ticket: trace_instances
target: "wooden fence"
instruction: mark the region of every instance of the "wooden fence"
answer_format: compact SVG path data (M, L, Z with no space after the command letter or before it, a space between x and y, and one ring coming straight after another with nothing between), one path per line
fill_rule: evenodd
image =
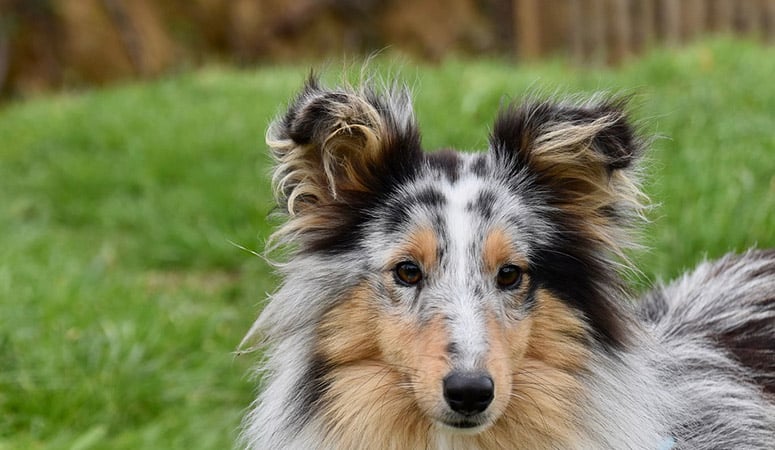
M152 77L180 67L192 67L209 60L230 61L242 64L285 62L295 63L369 53L381 49L409 54L426 61L439 61L451 53L462 55L496 55L520 61L560 53L581 64L615 64L654 45L678 45L710 32L747 35L772 43L775 39L775 0L0 0L0 98L66 86L100 84L127 77Z
M582 63L617 63L654 45L678 45L708 34L732 34L753 37L771 43L775 42L775 0L514 0L513 31L516 54L522 58L534 58L558 51L571 55L575 61Z

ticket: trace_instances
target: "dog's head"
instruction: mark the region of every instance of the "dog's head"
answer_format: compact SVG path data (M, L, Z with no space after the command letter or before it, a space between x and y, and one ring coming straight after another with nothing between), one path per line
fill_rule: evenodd
M313 329L312 358L300 394L308 404L307 413L322 416L333 433L359 433L375 421L384 431L399 426L405 433L431 425L462 434L486 436L504 422L512 429L550 429L559 435L573 420L574 399L578 394L578 380L592 351L627 345L626 326L615 303L623 290L614 263L627 245L627 225L639 210L639 193L632 169L641 147L619 101L607 100L578 103L531 102L503 109L494 123L487 153L423 152L408 93L401 88L323 89L314 79L309 81L285 114L271 126L267 140L276 159L273 181L279 206L288 216L276 237L292 246L284 289L305 293L288 314L306 316L302 322Z

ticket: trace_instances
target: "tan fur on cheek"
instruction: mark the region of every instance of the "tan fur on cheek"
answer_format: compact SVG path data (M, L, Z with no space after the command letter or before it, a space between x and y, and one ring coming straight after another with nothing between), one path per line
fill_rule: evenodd
M512 364L521 360L527 347L527 340L530 328L528 320L517 323L505 323L496 319L492 314L488 314L487 324L489 348L486 365L487 370L492 378L495 386L495 395L489 411L495 417L500 416L506 409L511 401L512 383Z
M326 437L320 448L331 449L361 449L369 448L394 449L425 448L429 438L427 432L429 428L412 397L407 393L402 375L379 362L369 361L362 362L336 369L329 374L329 388L323 401L324 409L323 414Z
M578 435L574 419L582 388L577 376L583 369L589 357L589 352L584 345L587 330L584 324L569 307L545 291L539 290L537 294L537 305L528 318L509 331L507 340L511 346L511 389L509 403L504 413L494 426L482 433L480 440L481 445L498 445L505 442L520 442L520 448L557 448L558 441L566 444L559 448L572 448L572 444Z
M438 412L443 401L443 396L441 391L442 381L450 369L446 348L449 341L445 327L440 317L435 317L427 323L420 325L404 322L399 319L382 327L380 334L380 346L385 354L386 361L404 370L407 377L407 382L411 384L411 392L406 393L414 396L417 403L426 415L434 415Z
M430 422L418 402L428 400L433 405L432 380L440 380L447 369L443 351L447 343L440 321L421 327L380 309L373 301L373 294L366 285L354 290L349 298L327 313L319 328L318 352L332 368L325 378L329 385L321 400L323 423L326 437L320 448L345 449L368 448L425 448L431 438L428 433Z
M341 365L359 361L379 358L379 350L375 331L378 320L378 316L374 306L374 295L366 285L357 288L350 294L349 298L327 312L318 328L318 336L317 353L332 365Z
M533 323L526 358L538 360L552 367L569 372L577 372L583 368L589 356L589 351L584 344L588 333L587 327L570 307L544 290L538 290L536 294L537 300L537 306L533 315Z

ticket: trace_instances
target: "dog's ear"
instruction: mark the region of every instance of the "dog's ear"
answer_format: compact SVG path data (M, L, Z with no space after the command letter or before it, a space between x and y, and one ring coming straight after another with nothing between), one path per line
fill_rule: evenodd
M554 206L586 224L585 234L608 245L615 250L626 244L617 233L635 216L641 217L643 195L638 188L636 162L642 153L643 145L626 114L626 100L614 99L577 104L536 102L521 106L510 106L501 111L496 120L490 140L492 154L500 167L507 167L511 179L536 183L549 194L546 199Z
M311 76L286 113L271 125L267 134L267 142L275 159L272 181L278 206L291 217L281 233L304 231L342 226L342 215L350 214L367 200L388 193L392 187L418 167L421 158L420 139L415 122L408 90L396 86L382 89L365 86L358 90L350 88L325 89L321 87L317 79Z

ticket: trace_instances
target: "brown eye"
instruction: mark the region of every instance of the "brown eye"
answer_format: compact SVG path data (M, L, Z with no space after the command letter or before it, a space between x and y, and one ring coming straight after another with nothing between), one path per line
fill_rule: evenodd
M508 264L501 267L498 272L496 278L496 282L499 288L506 290L516 289L520 284L522 280L522 270L518 267L512 264Z
M413 286L419 283L422 279L422 272L418 265L412 262L406 261L397 264L394 270L396 279L402 284L406 286Z

